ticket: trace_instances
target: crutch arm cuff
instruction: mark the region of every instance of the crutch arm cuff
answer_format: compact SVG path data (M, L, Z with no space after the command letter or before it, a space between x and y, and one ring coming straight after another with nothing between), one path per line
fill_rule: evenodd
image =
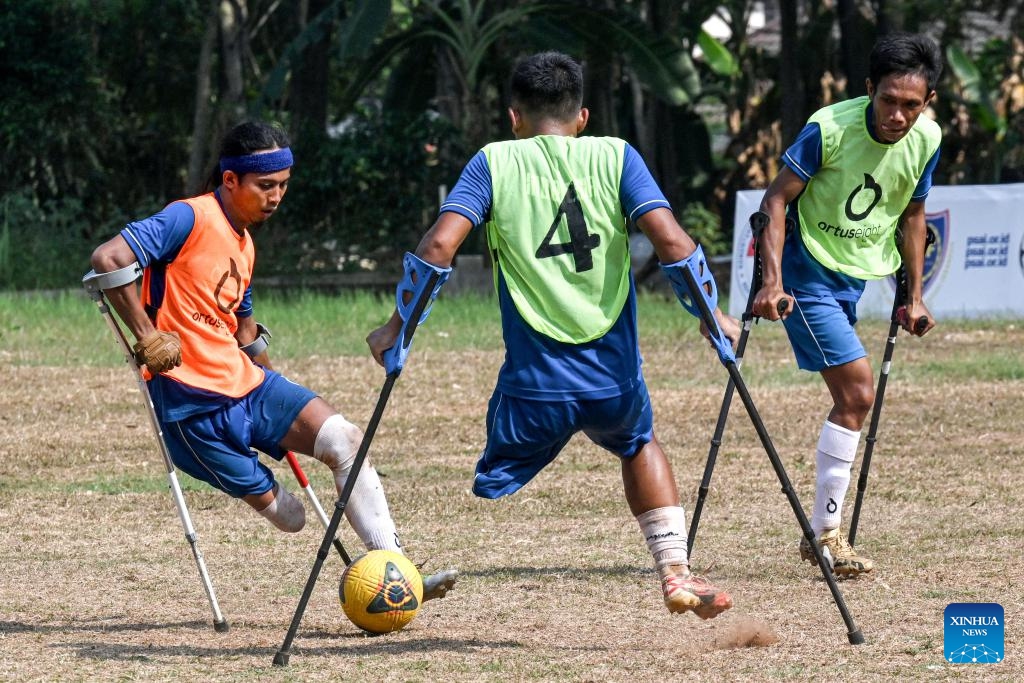
M735 361L735 355L730 341L725 336L714 314L718 306L718 294L717 285L701 246L697 245L695 251L686 258L671 264L662 264L661 269L669 280L682 306L690 313L704 322L708 329L709 337L723 364ZM709 318L705 319L702 308L706 308ZM704 303L703 307L698 302Z
M383 353L385 371L390 375L402 371L412 342L412 334L418 325L424 322L429 314L433 303L439 291L452 272L452 268L436 266L422 259L410 252L406 252L403 258L404 274L396 289L396 308L402 323L394 345ZM418 302L420 314L416 315Z
M136 281L143 274L143 270L139 263L136 261L129 265L113 271L98 273L94 270L90 270L83 278L82 282L85 289L90 295L97 295L106 290L117 288Z
M265 352L269 345L272 335L269 329L262 324L257 322L256 327L257 335L255 339L247 344L240 346L240 350L244 352L250 359L254 359L261 354Z

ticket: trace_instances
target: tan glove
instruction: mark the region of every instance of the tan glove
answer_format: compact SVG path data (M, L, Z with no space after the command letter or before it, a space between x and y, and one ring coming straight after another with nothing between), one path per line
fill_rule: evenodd
M139 364L144 364L155 375L181 365L181 345L178 333L155 330L136 342L133 347L136 360Z

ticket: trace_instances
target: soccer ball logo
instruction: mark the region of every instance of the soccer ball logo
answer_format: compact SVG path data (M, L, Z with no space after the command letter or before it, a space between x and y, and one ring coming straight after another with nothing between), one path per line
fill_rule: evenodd
M400 553L382 550L373 550L355 559L346 569L342 575L339 588L340 599L344 613L359 628L372 633L386 633L400 630L414 618L422 601L423 589L421 576L415 565Z

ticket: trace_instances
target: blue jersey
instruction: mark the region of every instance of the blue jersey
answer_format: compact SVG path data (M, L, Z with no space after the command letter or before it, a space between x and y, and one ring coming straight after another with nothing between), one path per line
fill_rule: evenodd
M555 401L600 399L619 395L636 387L641 379L636 313L635 288L631 278L629 295L621 313L606 334L589 342L577 344L559 342L536 331L522 318L510 296L503 277L498 273L498 293L506 352L505 362L499 373L497 390L509 395L529 399ZM449 211L465 216L476 228L489 220L493 194L491 175L486 156L481 151L467 164L454 188L441 207L441 212ZM640 156L632 147L626 144L620 186L620 200L623 216L631 222L654 208L671 208Z
M787 233L782 264L782 278L786 287L817 295L830 295L840 300L858 301L866 285L864 280L831 270L820 263L809 253L796 229ZM793 143L782 156L781 161L806 183L820 169L822 158L822 142L820 126L814 121L804 126ZM914 191L911 201L924 202L932 186L932 176L939 159L938 149L929 161ZM867 130L874 139L878 140L873 127L873 107L869 105L865 113ZM798 220L794 205L790 207L789 216L794 220Z

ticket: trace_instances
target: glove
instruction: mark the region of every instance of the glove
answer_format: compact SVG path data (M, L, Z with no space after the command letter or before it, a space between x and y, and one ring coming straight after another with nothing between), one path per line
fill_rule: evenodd
M140 364L144 364L152 374L159 374L181 365L181 344L179 335L175 332L166 332L159 330L155 330L136 342L133 347L136 361Z

